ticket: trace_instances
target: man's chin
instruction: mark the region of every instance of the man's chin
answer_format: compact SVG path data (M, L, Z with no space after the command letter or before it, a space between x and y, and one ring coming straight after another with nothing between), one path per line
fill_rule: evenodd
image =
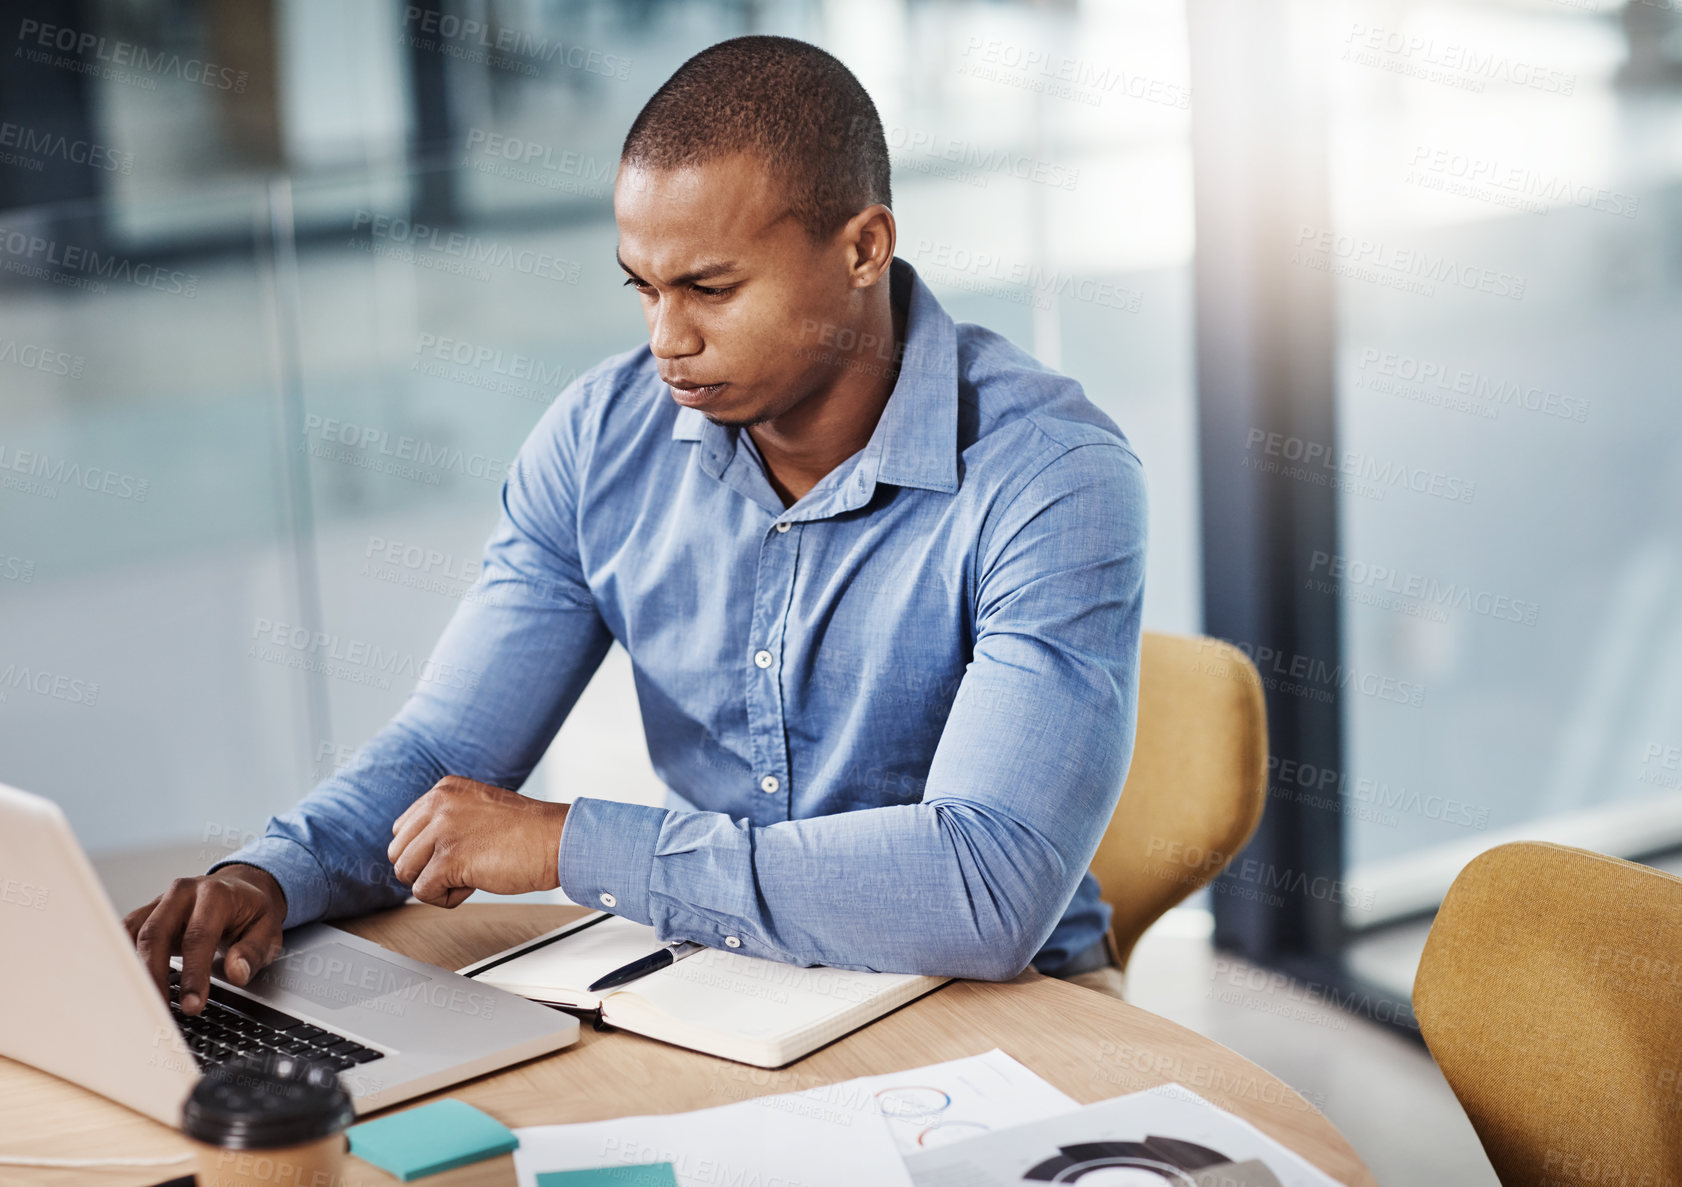
M704 418L716 425L728 428L744 428L763 423L772 418L769 414L748 412L736 414L730 413L714 413L702 411Z
M697 409L705 419L722 427L738 429L760 424L772 419L776 413L776 409L749 405L723 408L703 407Z

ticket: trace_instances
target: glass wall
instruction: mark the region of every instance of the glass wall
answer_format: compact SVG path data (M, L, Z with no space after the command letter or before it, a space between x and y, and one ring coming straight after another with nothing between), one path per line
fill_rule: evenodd
M641 103L689 53L738 32L779 31L824 44L856 70L879 105L892 147L900 248L957 318L988 324L1079 380L1129 434L1145 461L1153 495L1146 624L1189 632L1201 624L1190 324L1190 181L1185 26L1180 6L1136 2L1045 8L975 3L336 5L314 0L223 5L149 1L23 6L0 61L0 780L54 797L97 855L168 849L192 873L245 839L325 776L399 707L440 629L471 586L506 465L547 404L584 367L646 339L637 303L619 287L610 194L620 140ZM615 650L527 790L656 800L624 655Z
M1340 592L1348 668L1385 677L1406 696L1350 695L1345 700L1345 802L1354 924L1433 908L1454 875L1477 850L1523 835L1635 856L1682 843L1682 780L1675 761L1682 732L1682 408L1674 369L1682 322L1682 97L1676 63L1682 16L1674 5L1586 3L1342 4L1327 20L1333 226L1305 229L1298 249L1305 265L1331 268L1337 284L1341 502L1341 555L1318 555L1303 581Z

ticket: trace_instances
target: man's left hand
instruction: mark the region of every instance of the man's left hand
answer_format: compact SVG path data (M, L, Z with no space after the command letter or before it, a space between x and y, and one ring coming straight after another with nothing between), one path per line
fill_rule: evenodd
M398 877L421 902L453 909L478 889L497 894L514 894L558 888L558 849L568 805L537 800L512 791L454 776L443 778L396 819L388 854Z

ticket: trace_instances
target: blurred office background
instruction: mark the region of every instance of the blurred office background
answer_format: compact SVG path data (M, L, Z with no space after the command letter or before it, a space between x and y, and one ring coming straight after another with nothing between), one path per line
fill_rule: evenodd
M1398 1022L1431 909L1468 858L1504 838L1543 836L1667 865L1682 828L1682 11L1668 0L1488 0L928 2L909 0L624 1L21 0L0 32L0 780L58 800L125 909L236 847L348 757L399 706L443 624L470 589L507 460L571 376L646 336L635 300L619 288L610 195L620 140L641 103L693 51L740 32L780 32L820 43L852 66L878 103L892 148L901 249L957 318L990 325L1079 381L1136 443L1152 484L1147 628L1235 636L1268 678L1271 713L1320 712L1318 742L1275 749L1270 848L1342 878L1334 925L1307 946L1374 998L1350 1012L1308 987L1235 971L1276 966L1270 939L1239 963L1211 948L1210 895L1172 916L1134 961L1135 999L1255 1057L1326 1109L1385 1182L1491 1183L1494 1177L1429 1058ZM526 790L660 799L643 747L626 657L616 649ZM1257 417L1240 456L1212 452L1204 432L1222 375L1269 351L1225 346L1231 299L1323 382L1263 384L1262 400L1309 401L1327 434L1279 432ZM1270 530L1322 532L1255 588L1227 588L1227 502L1243 493L1237 470L1264 469L1303 503ZM1335 623L1330 657L1240 635L1210 605L1254 598ZM1242 261L1277 270L1279 307Z

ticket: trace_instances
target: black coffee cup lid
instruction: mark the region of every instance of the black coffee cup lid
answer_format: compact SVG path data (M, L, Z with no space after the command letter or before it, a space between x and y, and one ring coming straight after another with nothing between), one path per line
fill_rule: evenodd
M338 1132L354 1121L354 1109L332 1066L320 1062L274 1053L259 1057L246 1057L214 1067L201 1078L183 1108L182 1132L199 1142L231 1149L265 1149L306 1143Z

